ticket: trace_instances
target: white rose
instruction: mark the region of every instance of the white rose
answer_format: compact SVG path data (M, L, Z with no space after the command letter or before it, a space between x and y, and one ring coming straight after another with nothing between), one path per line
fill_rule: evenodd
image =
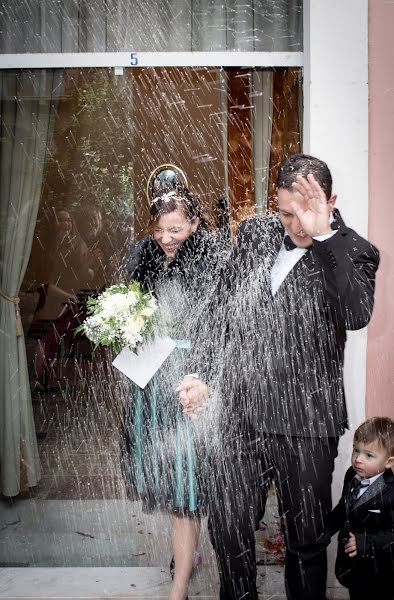
M128 334L129 335L133 335L140 334L144 328L145 324L143 318L139 316L134 316L127 319L123 328L124 332Z
M126 342L130 347L134 347L137 343L143 341L141 334L144 328L144 320L140 317L131 317L127 320L122 329L123 337Z
M141 333L143 329L144 325L143 319L139 317L133 317L128 319L124 326L122 330L123 336L126 342L130 347L134 347L138 342L142 342L143 340Z
M138 299L138 295L133 291L132 290L128 292L126 296L127 296L129 302L129 306L132 307L135 305Z
M117 294L111 294L101 300L101 306L103 317L116 316L117 314L124 313L128 311L130 307L130 300L127 294L115 293Z
M153 315L156 312L157 308L157 303L155 298L154 297L150 297L145 308L141 310L140 314L144 316L149 317Z
M155 312L157 307L147 306L145 308L140 311L140 315L143 316L148 317L152 316Z

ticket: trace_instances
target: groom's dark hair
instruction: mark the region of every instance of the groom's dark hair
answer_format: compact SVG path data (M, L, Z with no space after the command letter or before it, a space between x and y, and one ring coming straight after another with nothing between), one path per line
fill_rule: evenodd
M293 190L292 185L297 179L297 174L305 177L309 174L313 174L316 179L324 191L328 201L332 193L332 177L329 168L325 162L315 157L304 154L295 154L288 157L282 164L279 169L276 185L277 189L283 188L287 190Z

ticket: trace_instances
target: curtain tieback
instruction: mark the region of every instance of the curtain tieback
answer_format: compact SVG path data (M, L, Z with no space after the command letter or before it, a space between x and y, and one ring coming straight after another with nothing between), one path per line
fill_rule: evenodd
M23 335L23 331L21 318L19 306L20 300L21 299L17 296L9 296L2 291L0 289L0 296L7 301L8 301L14 304L15 308L16 328L16 336L19 337Z

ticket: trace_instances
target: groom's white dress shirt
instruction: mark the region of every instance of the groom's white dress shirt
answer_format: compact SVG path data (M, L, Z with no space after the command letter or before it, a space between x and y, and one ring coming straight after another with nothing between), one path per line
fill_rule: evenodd
M274 296L282 283L297 263L307 251L307 248L300 248L298 247L291 250L286 249L283 241L279 252L271 271L271 287L272 295ZM324 235L313 237L314 240L321 242L333 236L337 232L335 230L330 233ZM330 216L330 224L334 221L332 214ZM288 235L286 231L285 237Z

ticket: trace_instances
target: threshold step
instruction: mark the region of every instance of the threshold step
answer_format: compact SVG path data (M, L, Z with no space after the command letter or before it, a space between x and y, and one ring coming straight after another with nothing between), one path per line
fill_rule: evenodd
M41 568L19 568L14 567L0 569L0 599L17 600L122 600L135 598L139 600L164 599L168 598L171 582L169 573L158 567L137 567L123 568L119 567ZM189 600L215 600L218 596L216 586L207 581L209 574L209 570L203 575L202 573L192 581L190 587Z

